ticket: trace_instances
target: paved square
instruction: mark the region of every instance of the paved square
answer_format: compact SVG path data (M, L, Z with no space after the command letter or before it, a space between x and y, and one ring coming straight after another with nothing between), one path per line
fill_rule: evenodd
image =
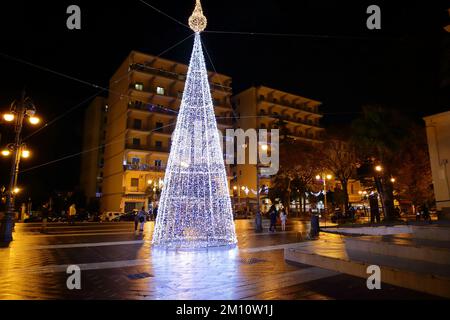
M0 299L197 299L201 300L216 299L375 299L436 298L424 294L383 284L381 291L369 291L366 287L365 280L310 266L288 264L284 261L283 250L288 244L304 241L308 230L308 224L300 221L291 221L286 232L268 233L254 233L252 220L237 220L236 225L239 243L237 248L229 250L219 249L175 252L151 249L152 222L147 223L143 235L133 233L133 223L82 223L71 226L64 224L49 224L47 234L40 234L40 224L17 224L13 243L7 248L0 248ZM81 290L68 290L66 284L67 277L66 270L68 265L78 265L81 269Z

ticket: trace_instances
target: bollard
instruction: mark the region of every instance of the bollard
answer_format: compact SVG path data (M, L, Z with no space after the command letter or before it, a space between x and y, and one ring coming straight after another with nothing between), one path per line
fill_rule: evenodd
M262 216L260 212L261 211L257 211L256 215L255 216L255 231L257 232L261 232L263 231L262 224Z
M319 235L320 230L319 223L319 216L315 214L312 214L311 217L311 224L310 237L313 238L318 237Z

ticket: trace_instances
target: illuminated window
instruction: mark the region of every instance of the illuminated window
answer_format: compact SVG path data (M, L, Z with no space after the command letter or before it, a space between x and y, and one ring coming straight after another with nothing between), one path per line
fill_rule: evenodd
M162 87L157 87L156 89L156 93L160 95L165 95L165 89Z
M138 82L134 84L134 88L139 91L143 91L144 88L143 83Z

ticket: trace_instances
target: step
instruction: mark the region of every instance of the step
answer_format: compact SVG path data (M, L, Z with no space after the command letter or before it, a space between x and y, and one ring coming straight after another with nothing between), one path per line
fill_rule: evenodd
M412 234L405 234L401 235L377 236L349 237L345 239L346 249L349 251L362 251L367 253L380 255L393 256L406 259L424 261L437 264L441 264L450 266L450 242L439 241L424 239L416 239Z
M427 261L414 260L353 250L348 250L344 239L323 240L311 241L295 245L285 248L284 255L286 261L310 265L355 276L368 279L367 268L371 265L378 265L381 270L381 282L442 297L450 298L450 268L448 265L432 263Z

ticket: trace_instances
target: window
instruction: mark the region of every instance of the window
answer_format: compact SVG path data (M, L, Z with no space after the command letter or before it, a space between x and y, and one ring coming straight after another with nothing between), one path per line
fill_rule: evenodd
M139 82L136 82L134 85L134 89L139 91L143 91L144 88L143 83Z
M161 167L162 165L162 160L155 160L155 167Z
M156 93L160 95L165 95L165 89L163 87L159 87L159 85L156 89Z
M131 187L138 187L139 185L139 179L137 178L131 178Z
M142 120L140 119L134 119L133 123L133 127L134 129L138 129L138 130L142 128Z
M132 142L133 140L133 146L140 146L140 139L138 138L133 138Z
M156 122L156 131L161 132L163 132L163 128L164 124L161 122Z
M161 149L163 144L162 145L162 141L155 141L155 146L157 149Z

